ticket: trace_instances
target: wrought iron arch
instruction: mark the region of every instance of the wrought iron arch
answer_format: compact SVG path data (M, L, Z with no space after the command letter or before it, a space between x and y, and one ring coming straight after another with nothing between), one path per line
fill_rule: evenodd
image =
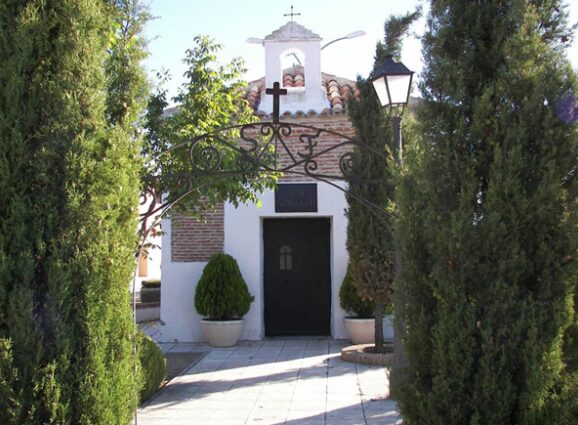
M336 183L340 181L361 183L371 185L384 183L370 178L369 171L372 164L387 161L387 154L364 144L358 140L339 132L310 125L279 121L279 96L287 93L276 81L273 88L265 91L274 96L272 121L252 123L221 128L198 136L168 149L150 160L151 169L171 155L182 159L183 171L176 174L164 174L157 170L143 176L143 188L140 205L145 207L139 218L139 228L140 240L135 257L138 262L150 234L167 212L194 192L211 183L210 177L239 175L254 178L264 175L292 175L325 183L345 193L347 189ZM390 229L385 206L377 205L366 199L349 194L362 204L383 224L384 228ZM178 193L165 197L168 187L179 187ZM135 290L136 267L133 282L133 294ZM137 308L133 299L133 309Z
M369 171L373 163L387 161L387 155L342 133L305 124L271 121L229 126L196 137L173 147L155 157L151 162L158 162L165 156L173 154L186 159L186 171L178 174L151 174L143 177L144 191L141 197L141 205L147 205L146 210L140 215L141 233L146 235L170 209L207 183L205 178L236 175L257 178L262 175L291 175L314 180L330 185L346 193L346 188L336 182L354 182L372 185L381 183L370 178ZM383 206L376 205L366 199L358 198L366 207L383 219L387 213ZM178 195L167 200L163 196L163 189L175 184L180 187ZM198 186L199 179L205 182Z
M289 174L307 177L330 185L344 192L344 188L333 181L339 180L369 184L381 184L370 179L369 172L371 164L376 161L387 161L387 155L342 133L309 125L279 121L279 96L287 94L287 90L280 88L279 82L275 82L272 88L266 88L266 94L273 96L272 122L261 122L225 127L203 134L160 153L151 162L161 162L163 157L183 151L188 154L188 162L183 172L175 175L152 174L144 177L144 191L140 205L150 203L140 218L143 242L165 213L193 192L201 188L198 183L199 179L213 176L236 175L257 177L263 174ZM387 213L383 206L376 205L366 199L355 197L357 201L362 203L388 227L385 217ZM168 200L163 199L165 189L176 182L179 187L179 194ZM329 166L330 173L324 170L320 158L329 157L336 161L338 166ZM297 137L293 144L289 142L291 136ZM331 143L323 143L325 136L330 139Z

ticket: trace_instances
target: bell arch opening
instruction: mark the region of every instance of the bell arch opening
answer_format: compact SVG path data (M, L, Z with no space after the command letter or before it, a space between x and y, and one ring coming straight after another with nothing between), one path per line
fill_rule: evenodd
M306 60L306 55L299 49L295 48L291 48L286 50L281 54L279 59L281 64L281 74L282 87L290 92L295 92L304 91L306 86L305 74Z

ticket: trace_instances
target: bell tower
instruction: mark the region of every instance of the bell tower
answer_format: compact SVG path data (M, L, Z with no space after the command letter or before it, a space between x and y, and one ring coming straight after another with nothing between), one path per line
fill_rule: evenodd
M319 113L330 106L325 89L322 87L321 76L320 55L321 49L320 44L322 38L308 29L292 20L262 39L265 50L266 74L266 87L273 87L273 83L277 81L288 91L287 95L282 97L280 103L280 113L288 112L293 113L300 111L307 113L311 111ZM273 109L271 96L263 96L259 109L270 114Z

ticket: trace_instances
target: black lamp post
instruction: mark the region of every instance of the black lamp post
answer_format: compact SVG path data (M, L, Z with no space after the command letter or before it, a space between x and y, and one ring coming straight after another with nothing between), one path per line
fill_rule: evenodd
M387 56L384 64L374 72L372 82L382 105L388 108L388 113L392 118L394 142L393 150L396 163L401 166L403 149L401 129L401 118L405 108L408 103L411 85L414 72L409 70L403 63L394 61L392 56ZM394 396L400 384L404 379L403 373L406 363L405 354L401 338L404 331L404 325L400 322L400 318L397 313L394 318L394 349L392 367L390 378L390 391ZM395 273L397 277L402 272L402 265L399 241L395 236ZM396 301L396 296L394 291L394 306L399 305Z
M401 117L408 102L414 72L409 70L403 63L394 61L392 56L388 55L384 63L373 73L372 82L382 106L387 107L389 114L393 117L394 145L393 147L397 162L401 164L402 156Z

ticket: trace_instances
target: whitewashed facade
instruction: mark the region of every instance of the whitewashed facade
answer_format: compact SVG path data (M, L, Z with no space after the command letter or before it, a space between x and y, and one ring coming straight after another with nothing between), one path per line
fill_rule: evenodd
M201 317L194 310L194 293L196 285L211 253L220 251L232 255L238 262L242 273L255 300L247 314L241 340L258 340L267 335L266 311L267 307L265 261L264 223L272 219L299 219L324 218L329 222L328 265L330 284L330 294L327 320L329 324L326 334L337 339L347 338L343 322L344 312L339 305L338 292L347 268L346 234L347 220L345 215L346 201L342 191L330 185L303 177L286 176L279 183L313 183L317 185L317 212L278 212L275 205L275 191L269 190L260 196L261 207L252 204L236 207L227 203L209 217L206 223L195 223L193 219L177 218L163 220L162 257L162 282L161 323L155 333L158 341L204 341L200 326ZM249 101L264 121L268 121L273 108L271 97L265 95L264 89L273 86L274 81L280 81L289 93L280 99L281 120L301 124L306 124L352 135L353 129L344 112L344 102L349 95L355 95L355 82L321 73L320 37L295 22L290 22L263 39L266 64L266 77L251 85L249 92ZM288 55L296 57L300 64L292 68L300 70L288 76L284 63ZM334 155L326 159L328 168L338 168L338 158ZM286 300L297 312L300 299ZM335 181L341 188L345 183Z

